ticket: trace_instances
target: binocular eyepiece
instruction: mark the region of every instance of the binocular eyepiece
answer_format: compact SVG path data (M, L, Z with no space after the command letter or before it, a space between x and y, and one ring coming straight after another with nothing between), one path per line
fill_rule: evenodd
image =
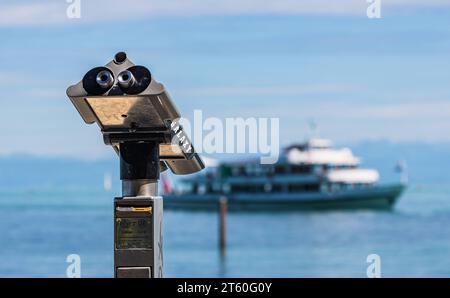
M121 89L125 91L127 90L135 84L135 80L136 81L132 72L128 70L121 72L118 77L118 83Z
M145 90L150 84L152 79L150 71L145 66L132 66L127 69L119 73L116 78L112 70L106 67L97 67L89 71L83 78L83 86L85 90L94 95L106 95L110 94L117 95L123 94L132 95L138 94Z
M96 77L96 83L103 89L107 89L111 88L114 82L114 77L112 73L110 71L106 70L103 70L99 72Z

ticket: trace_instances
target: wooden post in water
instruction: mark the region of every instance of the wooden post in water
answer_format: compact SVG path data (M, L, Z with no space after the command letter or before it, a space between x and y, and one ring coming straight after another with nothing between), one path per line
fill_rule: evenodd
M228 206L228 201L227 197L221 197L219 200L219 244L220 250L222 255L224 255L226 250L226 218Z

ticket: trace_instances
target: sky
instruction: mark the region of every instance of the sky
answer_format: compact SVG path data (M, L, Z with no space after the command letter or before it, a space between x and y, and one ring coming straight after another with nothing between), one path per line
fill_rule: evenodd
M109 62L117 51L126 51L132 61L149 67L154 77L164 84L184 116L189 118L195 109L202 109L204 117L278 117L280 121L280 142L284 144L305 139L310 121L317 123L321 135L340 143L352 143L380 139L398 142L450 143L450 0L381 0L381 19L369 19L366 14L368 3L364 0L307 0L303 1L285 0L273 1L257 0L132 0L128 1L80 0L81 19L69 19L65 11L69 5L65 0L37 1L16 0L0 2L0 79L1 127L0 154L26 153L47 156L70 156L88 159L106 158L113 155L112 150L104 145L98 127L85 125L65 94L66 87L78 82L89 69Z

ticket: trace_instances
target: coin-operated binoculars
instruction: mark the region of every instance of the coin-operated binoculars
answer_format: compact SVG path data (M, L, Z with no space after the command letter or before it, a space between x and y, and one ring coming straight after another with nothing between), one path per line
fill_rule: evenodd
M157 196L157 184L161 171L169 169L175 174L190 174L204 169L204 164L197 154L178 121L180 114L162 84L157 82L146 67L135 65L128 59L124 52L116 53L114 60L102 67L96 67L87 72L81 82L68 88L67 94L85 122L91 124L95 122L99 125L106 145L111 145L120 157L120 178L122 182L122 197L114 199L114 277L163 277L162 229L163 215L163 202L161 197Z

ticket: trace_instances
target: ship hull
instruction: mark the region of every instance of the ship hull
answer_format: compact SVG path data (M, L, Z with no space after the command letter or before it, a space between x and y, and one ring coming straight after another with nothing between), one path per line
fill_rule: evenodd
M393 207L404 190L406 186L400 185L375 186L369 189L348 190L336 192L318 193L275 193L253 194L230 194L226 195L214 194L208 194L200 195L196 194L174 195L164 195L164 205L165 209L182 209L215 210L218 208L218 202L221 197L226 197L228 202L228 208L231 210L305 210L348 209L369 209L388 210Z

